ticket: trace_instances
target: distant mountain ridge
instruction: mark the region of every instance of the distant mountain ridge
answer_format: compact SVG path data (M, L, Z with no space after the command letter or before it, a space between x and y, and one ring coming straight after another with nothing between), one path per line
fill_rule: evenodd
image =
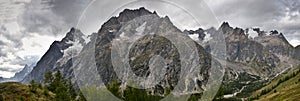
M28 65L26 64L22 70L18 72L16 72L14 76L10 78L0 78L0 82L19 82L23 80L33 69L33 66L34 68L35 64Z

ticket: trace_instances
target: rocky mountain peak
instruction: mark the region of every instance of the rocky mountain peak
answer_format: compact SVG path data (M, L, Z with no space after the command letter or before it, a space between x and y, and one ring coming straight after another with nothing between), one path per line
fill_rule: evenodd
M120 14L119 12L119 16L118 18L119 22L126 22L131 20L135 18L140 16L152 14L156 14L156 12L151 12L143 7L140 7L142 8L132 10L128 9L123 10Z
M28 68L28 66L29 65L25 64L24 68Z
M86 44L85 39L85 35L79 30L75 28L71 28L64 38L60 41L54 41L51 45L47 51L41 58L33 68L32 72L31 72L21 81L24 83L29 83L30 80L33 79L37 81L38 82L42 82L43 80L44 73L47 71L50 71L56 68L54 67L57 66L58 61L62 62L63 61L62 58L70 59L76 53L72 51L75 49L80 51L83 48L78 46L82 46ZM66 57L64 56L68 55L71 54L70 57Z
M155 12L151 12L143 7L140 7L142 8L132 10L130 9L125 9L121 12L119 14L116 18L116 16L112 17L106 22L102 25L100 31L99 29L98 33L104 33L104 34L116 32L118 30L119 30L123 23L124 24L126 22L130 21L135 18L147 15L155 15L155 17L158 17L157 13L154 11Z
M233 29L229 24L228 22L223 22L219 28L219 30Z
M296 50L300 50L300 45L299 45L295 47Z
M85 35L79 30L73 27L72 27L68 33L66 35L61 41L64 42L71 41L75 41L77 39L83 38L81 37Z
M198 38L201 40L205 40L204 39L206 35L204 32L206 32L201 28L200 28L196 30L184 30L184 33L189 34L198 34Z
M218 31L220 31L224 34L227 35L232 34L234 29L230 26L228 22L223 22L219 28Z
M223 22L220 27L223 28L230 27L229 23L227 22Z
M281 40L287 44L289 44L289 43L283 34L284 33L280 33L278 36Z

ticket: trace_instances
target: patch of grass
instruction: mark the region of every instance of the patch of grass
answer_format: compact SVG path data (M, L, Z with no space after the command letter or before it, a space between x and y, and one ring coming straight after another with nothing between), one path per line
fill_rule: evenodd
M30 89L29 85L27 85L15 82L7 82L5 83L0 83L0 94L1 98L5 101L9 100L10 101L41 101L50 100L54 100L55 94L51 93L53 92L49 92L48 91L49 95L44 95L44 90L43 90L39 88L36 89L36 92L31 92Z

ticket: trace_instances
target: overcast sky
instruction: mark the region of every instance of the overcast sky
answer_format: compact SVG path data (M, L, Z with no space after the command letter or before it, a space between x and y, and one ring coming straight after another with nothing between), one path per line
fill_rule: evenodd
M267 31L275 29L283 33L291 44L295 46L300 44L300 0L203 0L175 0L151 2L147 1L141 2L134 2L127 4L129 0L96 0L91 4L92 0L0 0L0 77L10 77L23 68L25 64L31 64L37 62L42 55L46 52L50 45L55 40L59 40L64 37L67 31L72 27L76 27L80 17L81 19L78 27L87 35L97 31L104 22L113 15L116 15L125 8L139 8L141 5L152 11L156 11L161 16L168 15L177 27L181 29L195 29L199 27L208 28L212 26L217 27L224 21L229 22L231 26L244 28L259 27Z

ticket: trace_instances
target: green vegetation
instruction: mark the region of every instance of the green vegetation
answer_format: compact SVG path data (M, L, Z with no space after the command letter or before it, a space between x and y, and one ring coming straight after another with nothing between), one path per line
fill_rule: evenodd
M163 99L164 97L168 96L168 98L173 99L177 101L184 101L188 100L189 101L199 101L202 95L201 93L197 94L192 94L191 96L181 95L183 96L179 99L179 97L171 94L172 89L168 87L165 90L165 91L164 95L151 94L148 90L144 89L138 89L133 87L127 86L124 88L120 88L121 84L115 80L104 87L97 87L93 85L93 86L86 87L82 87L82 92L88 95L86 99L88 100L95 101L93 100L110 101L153 101L159 101Z
M237 92L243 88L244 86L244 88L241 92L236 95L237 98L244 98L249 96L254 92L265 86L266 81L260 81L261 78L258 76L252 75L245 73L241 73L236 80L235 80L228 82L222 84L223 88L223 93L224 95L228 94L232 94L233 92Z
M54 76L53 78L52 73L53 72L49 71L45 74L44 81L44 85L46 86L42 88L44 88L44 94L48 95L47 94L47 92L48 90L55 93L55 100L58 101L71 101L75 100L77 95L76 91L73 86L70 80L69 81L64 79L63 78L60 72L61 71L57 71Z
M246 100L251 100L249 101L256 100L264 101L283 100L298 100L296 99L300 97L300 87L299 83L300 73L300 65L299 68L295 70L274 80L268 85L257 91L253 94Z
M75 101L78 97L77 101L86 101L82 94L82 93L77 94L71 82L64 79L63 78L60 72L61 71L57 71L54 76L53 76L51 71L49 71L45 74L44 83L45 84L38 83L33 80L31 80L29 85L14 82L2 83L0 85L0 101L7 101L5 100L14 101Z
M114 81L108 85L107 88L109 91L119 98L125 101L158 101L164 97L161 96L148 94L150 93L148 92L144 89L138 89L133 87L127 86L125 90L122 93L120 90L120 83L116 82L118 81Z
M0 101L53 101L55 97L55 94L49 91L48 94L49 95L44 95L43 90L37 86L27 85L15 82L7 82L5 83L1 83L0 86ZM33 84L36 85L37 83ZM31 83L33 83L32 81Z

